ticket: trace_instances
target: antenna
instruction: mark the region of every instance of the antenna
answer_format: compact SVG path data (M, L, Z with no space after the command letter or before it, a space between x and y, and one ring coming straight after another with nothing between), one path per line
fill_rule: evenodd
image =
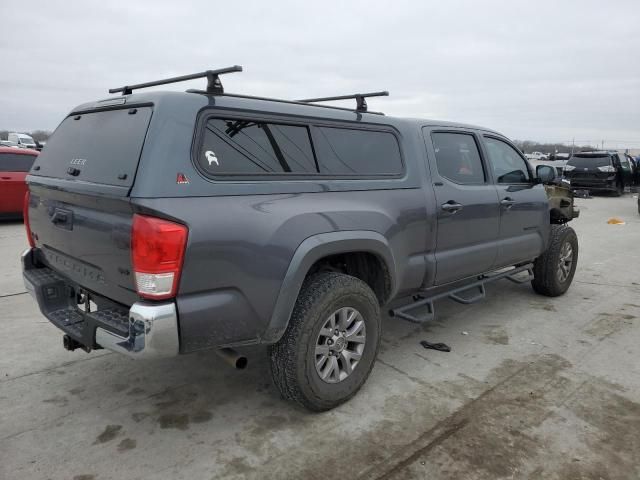
M389 96L389 91L378 91L380 92L360 93L348 95L328 97L315 98L299 100L297 101L304 103L311 103L331 101L339 100L356 99L357 104L356 111L361 112L367 112L368 107L365 98L370 97L385 96Z
M237 65L229 67L213 70L209 70L202 72L181 76L158 80L149 82L109 89L109 93L115 93L122 92L122 96L131 94L133 90L180 82L201 78L207 78L207 85L206 94L213 94L222 95L224 91L219 75L230 73L243 71L242 66Z

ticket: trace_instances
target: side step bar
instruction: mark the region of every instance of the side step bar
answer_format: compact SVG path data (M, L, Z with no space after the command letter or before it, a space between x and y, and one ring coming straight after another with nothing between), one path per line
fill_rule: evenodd
M393 317L397 317L413 323L421 323L429 321L435 318L434 301L444 298L448 298L462 304L470 304L475 303L486 297L485 284L502 279L506 279L518 284L526 283L530 281L534 278L533 271L533 263L520 266L498 273L486 275L482 275L475 281L451 290L427 296L426 292L418 294L414 296L414 302L408 304L389 311L389 315ZM518 278L515 276L524 271L528 273L527 278ZM426 311L418 315L413 313L415 309L426 308Z

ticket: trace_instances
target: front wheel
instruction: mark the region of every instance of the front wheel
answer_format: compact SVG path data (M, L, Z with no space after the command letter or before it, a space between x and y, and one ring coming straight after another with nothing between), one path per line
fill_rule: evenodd
M565 293L571 284L576 269L578 257L578 240L575 231L567 225L551 225L551 240L549 246L545 252L535 260L533 272L534 278L531 283L534 290L539 294L552 297L559 296Z
M361 387L368 377L376 358L380 341L380 310L376 296L366 283L357 278L341 273L327 272L313 275L305 281L298 298L288 326L282 338L270 348L271 373L275 384L285 398L292 400L313 411L322 411L331 409L350 399Z

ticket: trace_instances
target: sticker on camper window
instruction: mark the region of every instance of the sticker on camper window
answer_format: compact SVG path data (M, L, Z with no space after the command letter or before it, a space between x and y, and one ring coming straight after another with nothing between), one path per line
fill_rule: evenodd
M205 152L205 156L210 166L214 163L217 165L215 166L219 166L219 162L214 152L209 150Z

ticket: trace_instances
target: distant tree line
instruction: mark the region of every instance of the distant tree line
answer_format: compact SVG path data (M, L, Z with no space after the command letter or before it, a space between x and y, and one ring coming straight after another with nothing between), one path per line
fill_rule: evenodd
M0 140L7 140L9 132L13 132L24 133L29 135L35 140L39 142L45 141L48 139L52 132L43 130L35 130L31 132L24 131L8 130L0 130Z
M530 153L537 151L544 153L569 153L574 152L594 150L594 147L589 145L568 145L564 143L542 143L526 140L513 140L514 144L524 153Z

